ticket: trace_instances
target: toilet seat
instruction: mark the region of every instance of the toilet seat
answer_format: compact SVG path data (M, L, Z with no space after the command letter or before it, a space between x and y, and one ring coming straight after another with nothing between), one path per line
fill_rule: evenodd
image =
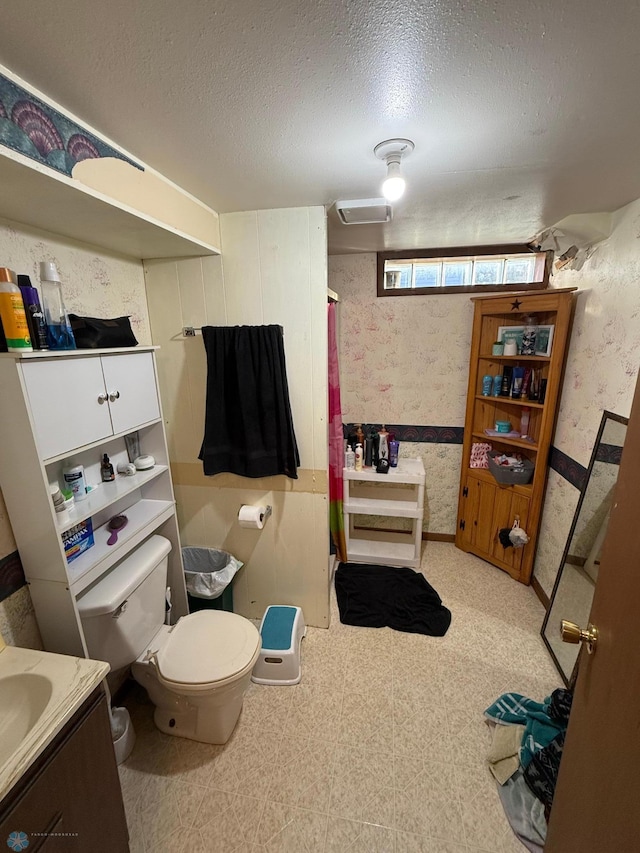
M153 656L159 681L169 689L179 693L201 692L224 686L251 671L259 655L261 641L257 629L250 621L239 615L224 611L203 610L181 618L160 644Z

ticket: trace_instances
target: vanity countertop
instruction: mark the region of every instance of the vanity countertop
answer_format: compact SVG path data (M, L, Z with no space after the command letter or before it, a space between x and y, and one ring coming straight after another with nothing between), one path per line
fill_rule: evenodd
M109 671L109 665L104 662L10 646L3 647L0 643L0 800L5 796L70 719Z

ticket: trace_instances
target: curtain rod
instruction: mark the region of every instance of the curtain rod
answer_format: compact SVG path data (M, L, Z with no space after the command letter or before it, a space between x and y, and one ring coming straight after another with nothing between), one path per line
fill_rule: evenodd
M202 334L202 327L184 326L186 327L182 327L182 337L195 337L198 333ZM284 336L284 330L282 326L279 326L282 335Z

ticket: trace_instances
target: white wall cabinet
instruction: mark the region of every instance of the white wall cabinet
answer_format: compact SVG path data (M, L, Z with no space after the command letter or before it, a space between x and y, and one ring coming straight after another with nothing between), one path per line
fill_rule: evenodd
M188 612L175 505L159 397L153 348L58 353L4 354L0 356L0 481L46 650L82 656L87 652L76 604L76 599L153 532L162 534L172 542L169 568L174 620ZM84 465L87 482L95 487L84 500L73 505L68 522L59 523L50 498L49 483L62 482L62 469L71 463ZM128 460L124 436L135 430L139 433L141 452L155 456L156 466L131 476L117 475L114 482L101 483L100 460L106 452L114 466ZM95 544L69 564L65 557L62 533L91 518ZM115 545L109 545L108 520L117 514L127 514L128 522Z
M160 415L152 352L115 356L75 357L25 360L22 370L40 456L45 460L114 434L132 430L136 426L156 420Z

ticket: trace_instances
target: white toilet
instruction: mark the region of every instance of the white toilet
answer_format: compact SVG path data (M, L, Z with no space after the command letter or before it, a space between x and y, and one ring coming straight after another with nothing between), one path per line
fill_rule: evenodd
M154 720L160 731L202 742L220 744L228 740L237 722L253 667L260 653L261 641L256 627L244 617L224 611L204 610L183 617L172 627L164 625L168 556L172 544L162 536L154 534L77 600L90 656L109 662L113 670L132 664L132 675L146 690L155 707Z

